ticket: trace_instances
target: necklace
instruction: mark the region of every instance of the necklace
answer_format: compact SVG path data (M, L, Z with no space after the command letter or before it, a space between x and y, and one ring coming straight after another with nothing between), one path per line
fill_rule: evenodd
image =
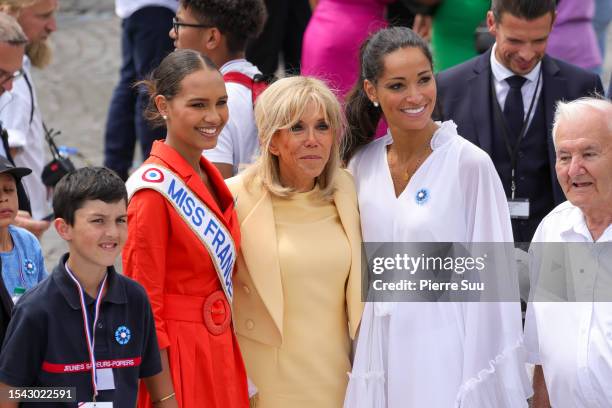
M403 177L404 181L409 181L410 179L416 172L422 163L424 158L428 155L427 149L425 154L419 157L412 171L410 172L407 168L406 170Z
M408 182L411 178L416 172L425 159L432 151L432 150L428 142L422 153L417 155L416 161L415 165L411 167L407 165L406 170L402 171L401 177L404 182ZM396 161L392 164L396 165L399 163Z

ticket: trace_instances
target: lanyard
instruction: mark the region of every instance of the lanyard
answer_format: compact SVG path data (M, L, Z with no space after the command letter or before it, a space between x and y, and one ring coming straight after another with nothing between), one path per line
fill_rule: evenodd
M25 277L23 273L23 269L24 265L20 255L19 252L15 246L15 244L12 245L14 245L14 249L17 253L18 260L19 264L18 268L19 272L19 277L24 289L27 289L27 285Z
M102 293L106 285L108 274L105 274L104 280L103 280L95 300L95 309L93 325L90 334L89 319L85 302L84 290L69 268L67 264L65 264L65 268L69 276L74 282L78 288L84 325L84 331L87 343L88 352L91 365L92 383L94 393L93 398L94 403L98 394L97 387L97 379L95 353L94 354L95 346L95 331L99 315L99 311L102 298Z
M511 199L515 198L516 187L515 172L517 165L520 144L526 133L531 115L537 95L542 75L542 71L540 69L534 93L531 100L527 114L524 120L514 148L511 146L509 134L510 134L510 130L501 110L495 89L494 76L491 71L491 89L493 101L494 116L501 130L502 136L503 136L506 148L511 160Z

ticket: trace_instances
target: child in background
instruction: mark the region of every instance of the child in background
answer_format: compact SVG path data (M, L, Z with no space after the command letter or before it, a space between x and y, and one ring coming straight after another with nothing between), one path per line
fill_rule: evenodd
M259 143L254 119L253 104L257 93L255 77L262 74L258 68L245 59L245 51L248 41L256 38L263 28L266 17L266 9L263 0L180 0L179 5L170 35L177 49L190 49L200 52L212 60L224 77L228 98L229 119L219 137L215 147L204 151L204 156L218 168L225 179L237 174L245 166L251 163L258 152Z
M0 156L0 257L2 265L2 278L8 292L15 300L26 291L34 287L47 276L44 264L44 260L39 242L34 235L22 228L12 225L17 215L19 207L17 192L17 184L22 177L31 173L30 169L22 167L15 167L5 158Z

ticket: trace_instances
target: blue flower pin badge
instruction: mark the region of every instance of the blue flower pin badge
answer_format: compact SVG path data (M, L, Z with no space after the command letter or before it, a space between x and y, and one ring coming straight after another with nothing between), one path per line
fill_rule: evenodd
M424 205L429 199L430 195L429 190L425 188L422 188L416 193L415 200L418 205Z
M131 337L131 333L129 329L125 326L119 326L115 332L115 340L116 340L118 344L123 345L127 344L129 341Z
M28 259L25 259L23 263L23 270L29 275L34 275L36 272L36 268L35 264L32 260Z

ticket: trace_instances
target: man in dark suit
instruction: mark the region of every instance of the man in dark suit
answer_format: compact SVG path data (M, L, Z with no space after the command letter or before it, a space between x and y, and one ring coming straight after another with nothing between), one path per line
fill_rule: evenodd
M560 100L571 100L597 92L603 94L603 87L597 75L545 55L547 40L555 18L555 0L494 0L486 18L489 30L496 37L496 43L488 52L438 74L438 98L443 118L453 120L458 126L458 133L479 146L491 156L502 182L509 201L514 237L516 242L529 242L542 218L565 199L555 175L555 153L551 134L555 103Z

